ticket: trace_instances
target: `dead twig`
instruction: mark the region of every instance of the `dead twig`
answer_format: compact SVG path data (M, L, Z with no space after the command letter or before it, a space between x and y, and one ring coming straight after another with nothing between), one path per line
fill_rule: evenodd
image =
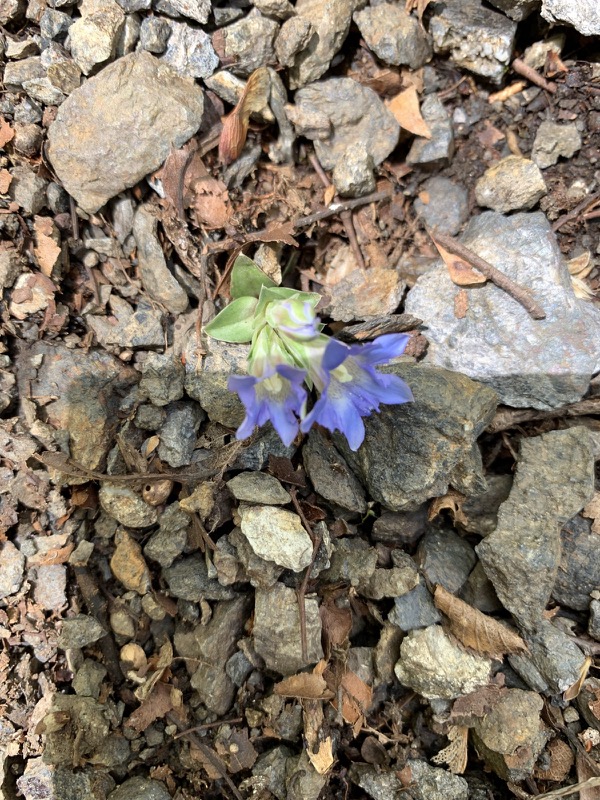
M308 652L306 622L305 599L306 591L308 583L322 539L321 535L316 535L306 517L298 500L296 489L291 486L289 490L294 507L300 518L303 526L313 542L313 550L311 560L306 569L305 575L301 585L297 592L300 622L301 644L302 657L305 662L308 661Z
M585 781L564 788L551 791L537 796L536 800L553 800L573 795L584 789L600 787L600 777L593 777Z
M534 319L544 319L546 315L542 307L533 299L528 290L518 284L461 243L448 235L435 230L429 235L449 252L461 258L467 262L523 306Z
M574 209L558 218L552 226L553 232L556 232L567 223L576 219L585 212L588 211L600 202L600 192L596 192L588 197L574 208Z
M489 433L497 433L529 421L559 418L565 416L571 417L600 414L600 396L583 400L551 410L521 409L513 409L502 407L498 410L486 430Z
M534 69L526 64L522 59L518 58L511 63L512 68L516 73L521 75L531 82L543 89L553 94L557 91L557 84L548 81Z

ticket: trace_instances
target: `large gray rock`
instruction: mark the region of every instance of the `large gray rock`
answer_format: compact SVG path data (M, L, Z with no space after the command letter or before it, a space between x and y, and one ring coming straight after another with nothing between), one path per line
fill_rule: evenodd
M600 6L593 0L542 0L542 16L551 23L572 25L577 31L586 36L595 36L600 35Z
M384 62L394 65L407 65L413 69L421 68L431 57L432 49L429 37L415 16L408 14L403 7L385 2L372 7L370 6L354 14L354 20L369 48Z
M347 35L354 12L365 4L364 0L298 0L295 7L296 14L309 22L312 27L312 34L306 46L299 51L290 70L289 77L290 88L296 89L320 78L327 70L334 56L341 47Z
M163 163L171 149L180 147L199 129L203 111L203 92L199 86L177 75L169 66L161 63L144 51L125 56L104 69L73 92L60 107L48 133L48 157L62 183L85 211L93 213L122 190L132 186Z
M485 489L480 453L475 440L490 422L496 407L496 396L492 391L460 374L422 366L406 364L394 367L392 371L408 383L414 395L414 402L398 405L383 405L381 412L365 419L366 437L358 452L351 452L344 436L336 434L334 438L336 445L367 488L371 497L392 510L413 510L431 497L445 494L449 485L470 496Z
M509 656L509 662L518 674L537 691L559 694L575 684L580 677L585 665L585 655L570 636L546 620L542 620L535 631L523 637L529 650L522 654Z
M531 157L541 170L558 163L559 158L570 158L581 148L582 140L575 123L565 124L566 125L557 124L549 120L544 120L537 130L532 150Z
M545 320L533 320L525 309L505 292L489 282L468 292L468 308L464 319L455 317L454 302L460 288L451 281L445 266L432 270L420 278L407 297L405 311L424 320L430 345L426 358L427 362L462 372L493 387L503 403L513 406L549 409L580 399L587 389L591 375L600 370L600 352L596 344L600 336L600 315L595 307L575 297L569 273L549 224L542 213L521 213L508 217L492 212L486 212L472 220L460 241L522 286L529 288L546 313Z
M562 528L561 535L562 554L552 596L560 605L581 611L587 611L590 606L590 594L600 587L600 560L598 556L598 534L591 530L591 520L579 515L568 521Z
M452 123L448 112L436 94L430 94L424 100L421 107L421 113L429 128L432 137L428 138L419 136L415 138L407 156L407 163L428 165L428 167L441 166L447 163L454 153L454 137Z
M125 15L119 4L113 0L83 0L79 7L81 15L70 27L69 33L73 58L84 74L89 74L95 66L109 60L115 53L117 42L125 21Z
M406 763L410 767L411 775L410 793L414 800L469 800L469 787L467 781L458 775L454 775L446 769L432 766L423 760L410 759Z
M274 60L274 42L280 26L273 20L261 15L257 10L253 10L244 18L221 30L224 37L224 53L226 58L234 59L231 70L248 77L252 72Z
M265 560L274 562L280 566L298 573L311 563L313 544L299 517L291 511L267 505L241 507L239 511L241 518L241 530L256 555Z
M552 590L560 561L560 527L581 510L594 493L594 456L591 436L586 428L576 427L561 431L553 431L538 437L522 440L520 459L509 499L500 507L497 530L478 545L476 549L485 571L492 582L501 602L524 630L533 630L538 626Z
M307 86L295 93L295 106L288 106L288 114L298 133L314 141L315 150L324 169L333 169L346 158L347 152L361 143L377 167L395 148L399 138L400 126L392 114L373 90L362 85L350 78L331 78Z
M208 20L211 10L211 4L210 0L158 0L155 4L156 10L164 13L170 16L176 17L183 16L191 19L201 24L205 24Z
M429 29L433 39L434 50L438 53L449 53L456 65L495 82L500 83L507 68L512 54L517 25L503 14L488 9L478 0L444 0L434 4Z

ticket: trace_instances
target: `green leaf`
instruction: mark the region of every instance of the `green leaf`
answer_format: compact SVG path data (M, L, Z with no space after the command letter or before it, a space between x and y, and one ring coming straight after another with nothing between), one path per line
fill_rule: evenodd
M268 302L292 299L297 299L310 303L314 310L321 298L320 294L303 292L283 287L268 287L264 286L261 290L257 307L255 312L257 317L261 314Z
M254 332L255 312L258 300L253 297L240 297L229 304L209 323L204 328L205 332L217 340L233 343L245 343L250 341Z
M264 273L253 260L242 254L235 259L231 275L231 285L230 290L232 298L251 297L258 298L262 287L276 287L275 282Z

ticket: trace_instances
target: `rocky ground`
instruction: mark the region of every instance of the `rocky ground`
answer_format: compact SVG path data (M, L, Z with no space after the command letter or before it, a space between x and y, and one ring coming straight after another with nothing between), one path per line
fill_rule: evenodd
M600 454L600 10L594 0L448 0L437 1L289 0L81 0L0 0L4 88L0 96L0 265L2 342L0 346L0 799L5 800L190 800L194 798L435 800L600 796L600 497L597 464ZM360 450L318 428L286 448L268 426L241 443L233 435L244 413L226 378L246 369L247 347L207 340L201 329L229 300L232 261L242 250L279 284L322 293L321 318L344 341L363 341L386 331L409 331L408 355L391 368L410 384L416 400L372 415Z

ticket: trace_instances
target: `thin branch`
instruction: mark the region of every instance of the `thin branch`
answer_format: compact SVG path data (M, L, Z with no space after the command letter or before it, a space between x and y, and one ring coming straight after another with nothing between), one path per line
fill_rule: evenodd
M429 235L449 252L463 259L467 262L523 306L534 319L544 319L546 315L543 309L533 298L527 289L518 284L468 248L453 238L434 229Z
M557 91L557 84L548 81L534 69L526 64L521 58L516 58L511 65L513 70L524 77L532 83L553 94Z
M600 192L596 192L588 197L574 208L574 209L558 218L552 226L553 232L557 232L561 228L567 223L576 219L584 212L591 209L594 206L600 201Z
M307 568L301 585L297 592L300 622L301 644L302 657L304 662L308 662L308 652L306 622L305 597L308 583L322 539L321 535L316 535L306 517L298 500L295 487L290 487L289 491L291 496L293 505L301 520L303 526L313 542L313 550L311 560Z
M559 418L564 416L571 417L600 414L600 396L586 399L551 410L521 409L512 409L504 407L500 407L485 431L489 433L497 433L529 421Z

